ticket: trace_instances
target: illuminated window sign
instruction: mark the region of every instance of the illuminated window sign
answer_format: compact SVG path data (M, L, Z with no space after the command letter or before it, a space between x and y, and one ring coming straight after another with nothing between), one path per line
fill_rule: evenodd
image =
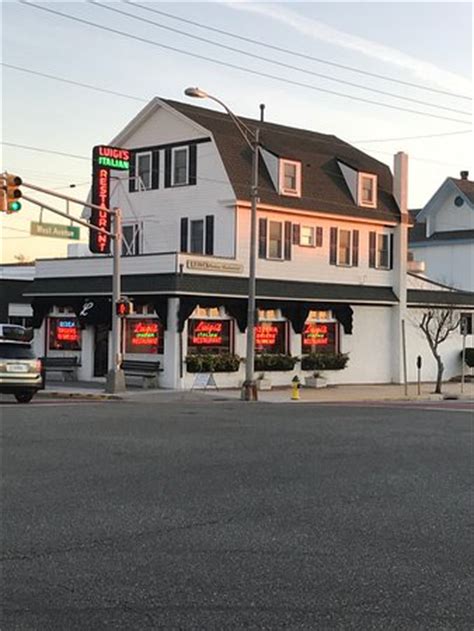
M255 328L255 352L258 354L264 353L281 354L287 354L287 323L284 321L270 321L268 322L260 322Z
M128 354L163 354L164 341L163 328L160 322L156 319L140 319L128 318L126 321L125 352Z
M190 319L188 322L188 351L190 354L195 353L231 353L231 320Z
M66 317L62 318L49 318L49 350L81 350L81 330L77 318L71 317Z
M326 353L333 354L337 352L337 326L336 322L328 323L306 322L302 335L302 350L303 354L314 353Z

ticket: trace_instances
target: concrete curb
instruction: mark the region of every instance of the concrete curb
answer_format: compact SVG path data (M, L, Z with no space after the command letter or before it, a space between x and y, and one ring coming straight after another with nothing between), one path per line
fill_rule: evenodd
M64 392L58 391L39 391L36 396L40 398L57 398L96 400L121 400L124 398L118 395L102 393L71 392L69 391Z

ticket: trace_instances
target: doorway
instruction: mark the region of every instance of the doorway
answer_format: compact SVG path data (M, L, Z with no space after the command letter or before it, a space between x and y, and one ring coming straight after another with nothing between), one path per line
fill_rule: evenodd
M94 377L102 377L106 375L108 371L108 350L109 328L107 324L98 324L95 326L94 345Z

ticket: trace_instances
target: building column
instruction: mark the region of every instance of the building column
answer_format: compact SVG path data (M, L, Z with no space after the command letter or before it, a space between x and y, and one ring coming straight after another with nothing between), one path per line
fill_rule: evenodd
M182 350L179 338L183 335L178 331L178 313L180 301L179 298L168 298L168 306L167 329L164 333L164 344L163 367L164 371L160 380L163 387L173 389L183 389L184 380L181 376L182 364Z

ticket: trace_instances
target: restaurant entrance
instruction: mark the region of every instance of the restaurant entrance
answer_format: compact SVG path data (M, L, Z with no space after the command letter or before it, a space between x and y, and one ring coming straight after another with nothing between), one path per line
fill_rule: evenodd
M102 377L106 375L108 370L108 348L109 328L108 324L96 324L95 328L94 341L94 377Z

